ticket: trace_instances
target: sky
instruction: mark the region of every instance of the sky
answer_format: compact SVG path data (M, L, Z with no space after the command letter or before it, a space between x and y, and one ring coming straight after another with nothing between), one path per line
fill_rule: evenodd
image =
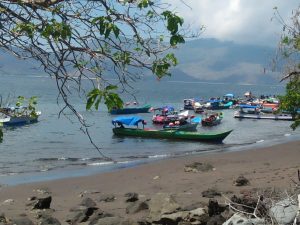
M282 26L277 20L273 19L274 15L274 7L277 7L280 14L286 21L290 21L293 10L298 8L300 4L299 0L164 0L173 5L172 6L178 14L183 17L186 23L191 25L193 29L198 29L203 25L205 30L201 37L206 38L215 38L224 41L232 41L238 43L259 45L276 46L280 39L280 35L282 34Z

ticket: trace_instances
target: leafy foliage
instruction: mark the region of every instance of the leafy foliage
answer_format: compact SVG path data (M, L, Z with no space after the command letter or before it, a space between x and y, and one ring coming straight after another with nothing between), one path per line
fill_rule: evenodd
M109 111L110 111L114 108L119 108L117 109L123 108L123 102L122 100L117 93L113 92L117 89L117 86L109 85L103 90L98 89L100 88L96 88L89 92L87 96L88 97L86 107L87 110L90 110L94 104L95 109L98 110L100 102L101 102L102 98L104 99L104 103L105 103Z
M300 8L295 10L290 24L289 24L282 20L277 8L275 8L275 17L282 24L283 28L283 33L280 44L279 48L282 58L280 58L281 62L284 62L285 70L286 74L282 80L287 80L286 90L286 94L280 97L281 104L280 108L287 111L291 113L295 120L291 127L293 130L300 126L300 114L296 111L300 110L300 55Z
M1 35L0 48L4 49L23 59L32 58L37 60L48 74L55 78L60 96L67 106L75 113L83 125L84 121L69 101L69 96L74 89L81 91L88 92L86 109L91 109L93 105L97 110L102 100L107 105L108 109L121 106L122 101L118 95L122 91L126 91L131 88L130 82L137 80L141 75L149 71L159 78L170 75L170 69L178 63L176 57L167 50L185 42L185 38L192 35L184 26L184 20L171 10L171 6L164 4L158 0L126 0L112 1L108 0L90 1L76 0L72 1L56 0L27 1L2 0L0 4L0 31ZM101 86L106 87L103 91L96 87L95 80L101 80ZM82 86L82 79L88 79L93 86ZM88 87L93 90L83 90ZM117 87L122 89L117 92Z
M16 116L27 115L28 115L34 118L38 116L37 113L37 107L36 109L37 103L37 96L33 96L28 99L27 99L23 96L18 96L17 102L16 103L16 107L21 108L21 110L16 111Z
M291 79L286 86L286 93L285 95L280 97L280 101L281 103L280 108L283 110L290 112L295 120L291 127L294 131L300 124L300 115L298 112L300 109L300 81L299 77L295 77Z

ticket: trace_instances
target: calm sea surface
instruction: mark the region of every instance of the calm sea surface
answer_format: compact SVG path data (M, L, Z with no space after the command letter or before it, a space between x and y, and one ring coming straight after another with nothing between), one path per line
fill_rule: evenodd
M0 184L16 184L20 183L54 179L73 176L79 176L131 166L162 158L204 153L242 150L300 139L300 130L294 132L289 128L290 122L261 120L239 120L233 118L233 110L223 110L224 118L220 125L212 128L204 128L199 125L198 131L222 131L230 129L235 129L225 140L223 144L213 144L138 138L122 138L113 136L111 120L114 117L107 113L106 106L101 106L99 111L85 112L84 100L74 96L71 100L80 113L85 117L90 126L90 133L94 141L105 155L114 159L114 163L104 161L100 155L80 129L80 125L74 116L66 111L67 115L58 118L58 114L62 106L57 104L57 92L54 80L47 77L0 75L0 93L4 99L8 96L38 96L38 108L42 113L38 123L12 128L3 128L4 139L0 146ZM197 97L205 99L214 96L221 96L227 93L233 93L237 96L242 96L247 90L255 94L284 94L284 86L218 84L166 81L161 82L155 81L140 82L135 83L137 100L142 104L146 103L156 107L167 105L171 105L178 109L183 108L183 98ZM141 114L148 122L148 126L152 126L151 121L152 113ZM127 96L124 96L125 101L134 100Z

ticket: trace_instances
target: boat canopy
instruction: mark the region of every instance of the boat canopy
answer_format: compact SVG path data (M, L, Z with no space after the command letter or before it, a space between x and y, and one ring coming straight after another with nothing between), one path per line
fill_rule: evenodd
M201 119L202 120L200 117L196 117L190 120L192 121L190 122L195 123L201 123Z
M257 108L261 107L259 106L255 106L249 105L243 104L245 105L239 105L240 108L254 108L252 109Z
M118 117L112 120L112 124L114 125L119 124L124 124L130 126L137 126L141 121L143 124L144 120L140 117L134 116L130 117Z
M163 106L161 107L153 109L156 110L167 111L171 112L169 111L174 111L175 110L174 107L170 106Z
M234 94L228 93L229 94L225 94L224 97L234 98L232 97L234 97Z
M229 101L231 102L229 102L223 105L226 107L229 107L233 105L233 102Z
M213 100L209 100L206 102L213 103L218 103L222 102L222 100L214 99Z

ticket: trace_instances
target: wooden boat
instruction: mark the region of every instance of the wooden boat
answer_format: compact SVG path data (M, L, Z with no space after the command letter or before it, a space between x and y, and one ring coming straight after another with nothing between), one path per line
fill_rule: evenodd
M184 104L184 109L189 110L193 110L194 109L194 105L195 101L194 99L185 99L183 100Z
M232 131L233 130L225 131L227 132L211 133L203 133L193 132L174 130L176 131L170 130L157 130L147 129L129 128L115 127L117 128L113 128L113 132L115 135L126 136L142 137L147 138L152 138L171 139L188 140L197 141L218 142L222 142Z
M234 118L238 118L253 119L264 119L275 120L279 120L292 121L293 119L292 115L290 114L275 114L265 113L259 112L255 114L244 113L240 111L235 111L234 114Z
M155 112L157 110L161 112L158 114L153 115L152 120L153 123L156 124L163 124L167 125L171 123L175 123L177 121L181 122L179 123L181 124L185 124L187 119L188 119L188 111L186 111L179 113L175 111L174 112L174 108L170 106L165 106L163 107L162 107L154 109Z
M3 124L4 123L9 122L10 121L10 117L2 117L4 118L0 118L0 128Z
M113 109L109 112L114 115L121 114L131 114L144 113L148 113L151 107L150 105L144 105L146 106L138 107L127 107L120 109Z
M207 109L214 110L229 109L232 108L233 104L233 103L234 102L230 101L224 104L222 101L223 100L212 100L208 101L205 105L206 110Z
M266 113L262 112L259 106L244 105L240 105L240 110L234 112L234 118L238 118L255 119L260 119L279 120L283 120L290 121L294 120L291 114L287 113Z
M219 114L220 113L215 113L213 114L212 114L203 119L202 120L201 122L202 126L215 126L221 123L221 121L223 118L221 113Z
M195 102L194 107L194 112L197 113L203 113L204 111L204 106L198 102Z
M129 118L115 118L112 122L116 127L112 129L114 134L120 136L130 136L134 137L153 138L170 139L187 140L196 141L215 142L221 142L233 131L231 130L224 132L204 133L175 130L165 130L145 129L144 126L145 122L143 119L136 117ZM126 128L122 125L130 125L137 126L137 128ZM143 128L138 128L138 124L141 122L143 124Z
M187 124L179 125L181 124L177 125L167 125L163 126L163 129L166 130L173 130L188 131L197 131L197 129L198 123L185 123Z
M1 108L0 111L5 117L1 119L0 120L4 126L15 126L33 123L37 122L40 115L41 115L41 111L37 111L33 114L30 113L30 111L28 111L26 107L22 107L20 108Z

